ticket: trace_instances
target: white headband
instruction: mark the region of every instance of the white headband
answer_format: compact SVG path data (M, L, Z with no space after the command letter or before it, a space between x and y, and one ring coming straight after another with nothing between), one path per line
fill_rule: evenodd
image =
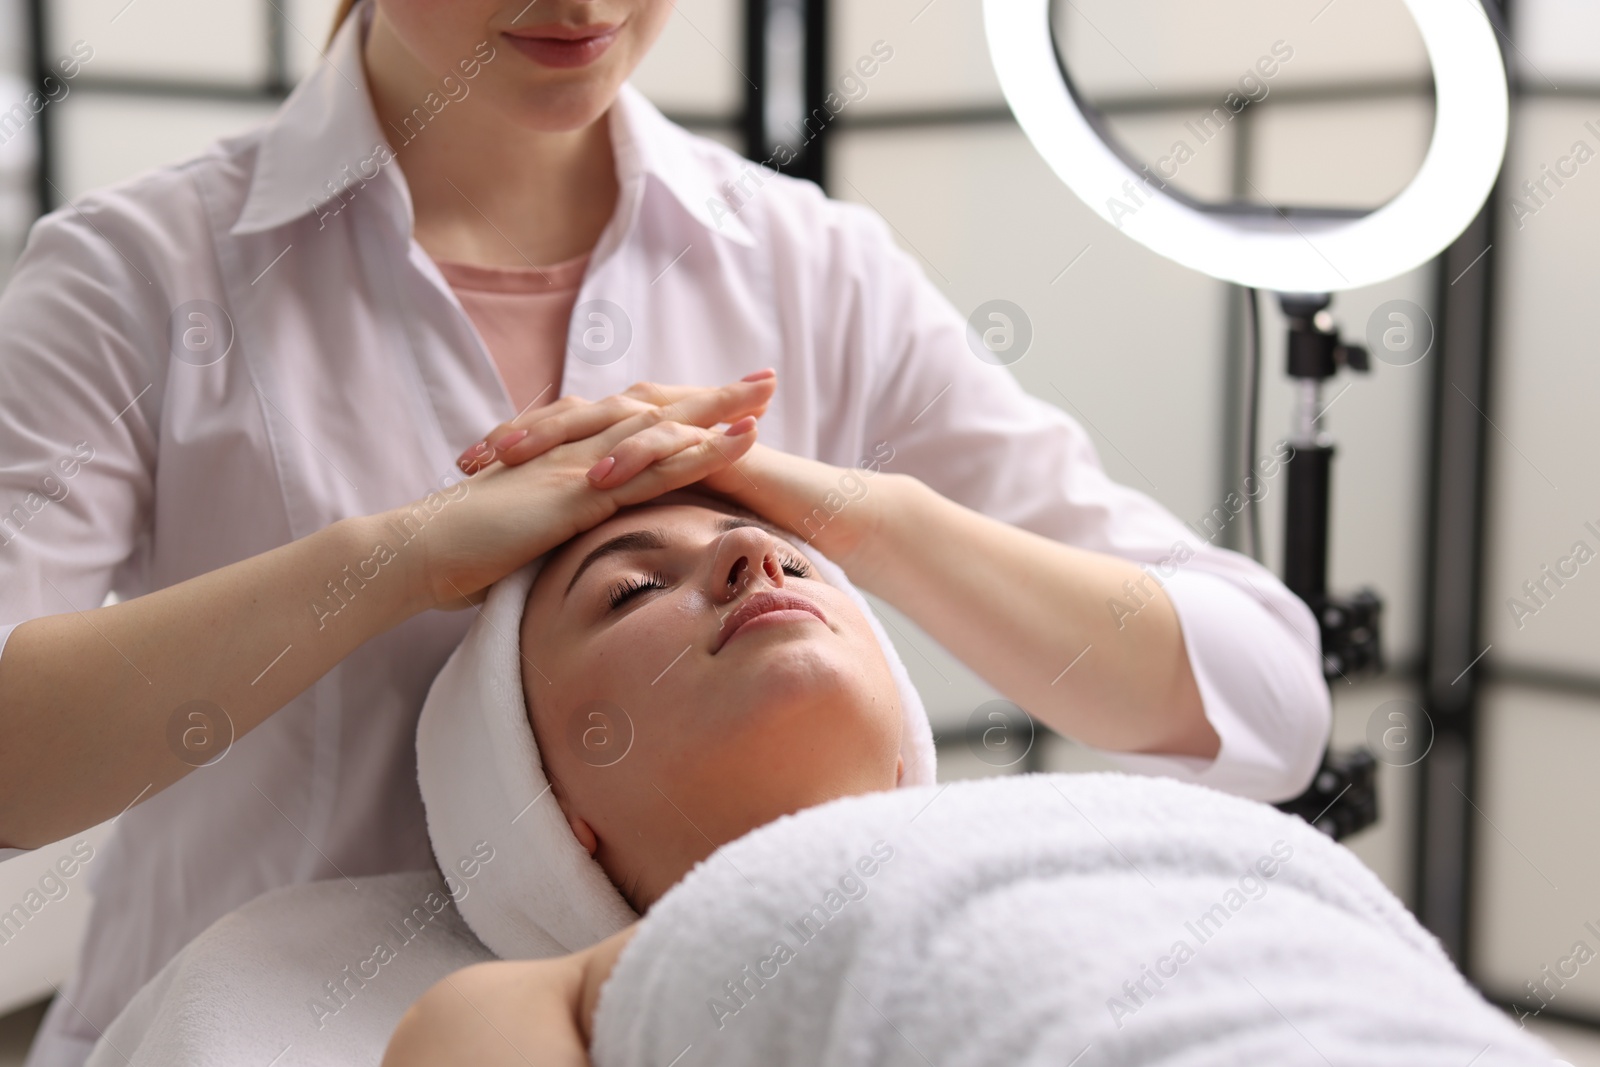
M433 851L442 871L450 878L460 912L479 939L500 958L542 958L587 948L639 918L599 865L578 842L548 785L528 717L522 682L520 636L523 608L545 557L540 557L494 584L466 636L437 675L422 710L417 733L418 774ZM825 580L848 593L873 629L895 679L903 712L901 788L933 783L935 756L930 725L920 697L901 660L869 604L837 565L809 547L805 552ZM465 859L476 867L469 881L456 866ZM484 843L494 850L492 861L478 864Z

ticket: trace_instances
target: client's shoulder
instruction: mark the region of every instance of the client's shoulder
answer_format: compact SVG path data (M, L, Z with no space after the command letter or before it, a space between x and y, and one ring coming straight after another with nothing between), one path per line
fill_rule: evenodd
M381 1067L430 1067L442 1063L466 1062L485 1067L521 1067L528 1063L587 1064L587 1052L576 1022L584 975L582 956L566 956L547 960L482 962L457 970L436 983L408 1008L390 1039Z

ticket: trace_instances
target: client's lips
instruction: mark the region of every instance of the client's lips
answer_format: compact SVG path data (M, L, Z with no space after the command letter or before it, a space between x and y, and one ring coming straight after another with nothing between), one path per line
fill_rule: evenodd
M621 24L601 24L573 27L551 24L503 33L510 43L520 52L543 65L554 67L580 67L598 59L616 39Z
M713 655L744 625L759 616L774 612L787 612L800 611L809 613L826 624L828 620L819 607L803 596L783 590L772 590L757 593L751 596L725 619L719 631L712 650Z

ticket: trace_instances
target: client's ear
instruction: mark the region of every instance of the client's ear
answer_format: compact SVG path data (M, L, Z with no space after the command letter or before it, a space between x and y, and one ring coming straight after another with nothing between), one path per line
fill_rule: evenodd
M568 815L569 825L575 837L592 858L598 849L598 839L594 832L587 822L577 815Z

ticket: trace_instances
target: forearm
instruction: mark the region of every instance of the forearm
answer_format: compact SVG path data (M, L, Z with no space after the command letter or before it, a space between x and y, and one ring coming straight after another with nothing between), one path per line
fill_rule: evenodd
M0 662L0 846L32 848L85 829L174 783L228 741L248 732L315 682L363 642L422 610L406 548L371 580L345 582L380 540L396 544L381 515L341 521L301 540L138 598L101 608L32 619L13 630ZM330 581L342 591L336 599L327 586Z
M1075 548L989 518L949 500L914 478L884 474L869 490L880 496L872 510L873 526L856 559L851 578L910 617L1004 695L1059 732L1104 749L1214 758L1220 741L1208 723L1174 606L1161 588L1136 565L1119 558ZM1116 602L1136 608L1115 613L1107 605Z

